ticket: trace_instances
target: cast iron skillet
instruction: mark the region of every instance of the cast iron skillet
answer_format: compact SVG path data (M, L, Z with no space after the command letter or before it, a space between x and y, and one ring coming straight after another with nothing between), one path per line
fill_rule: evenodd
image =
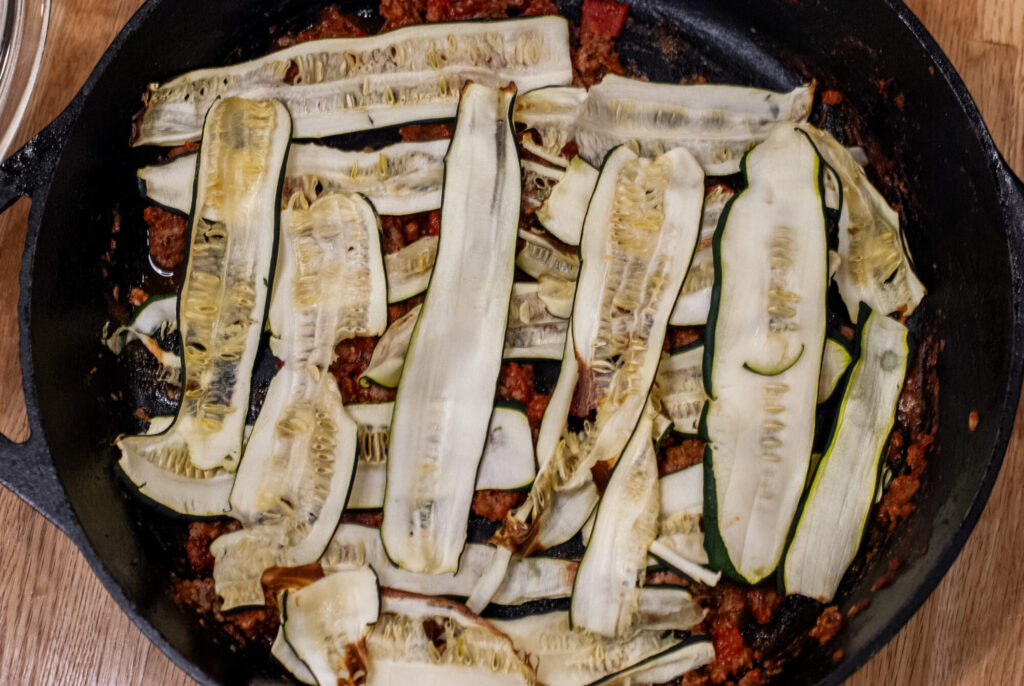
M784 89L815 76L823 87L838 88L863 118L855 123L906 184L886 187L890 201L899 202L920 275L929 289L924 317L938 322L946 344L938 366L941 383L940 430L913 514L872 562L844 582L839 605L844 611L869 595L869 588L894 555L909 561L890 589L848 623L827 652L805 652L784 674L785 683L839 684L884 645L923 602L956 557L979 516L998 473L1013 423L1024 362L1024 187L1000 157L968 92L943 53L905 6L892 0L635 0L620 47L626 64L635 64L653 79L671 81L696 72L718 81ZM208 644L192 619L169 600L167 563L147 540L147 514L125 495L114 475L113 436L133 429L133 403L110 401L107 388L88 375L100 352L98 335L108 316L100 261L109 244L113 207L120 205L124 217L139 215L133 172L146 153L128 149L129 126L145 84L189 69L256 55L267 48L267 33L311 12L302 0L151 0L126 24L70 106L34 139L0 166L0 209L26 194L32 201L20 280L21 359L31 438L21 446L0 440L0 480L61 528L81 550L108 591L148 637L194 678L208 684L260 683L272 673ZM121 241L144 240L137 221L121 230ZM982 419L975 433L966 429L971 409ZM572 0L563 6L568 16L578 16L579 2ZM829 655L840 648L846 657L835 663Z

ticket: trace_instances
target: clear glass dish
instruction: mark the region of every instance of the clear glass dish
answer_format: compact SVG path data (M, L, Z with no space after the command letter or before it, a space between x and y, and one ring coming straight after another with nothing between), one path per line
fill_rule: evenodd
M0 76L0 159L5 158L22 121L38 75L45 42L50 12L50 0L0 0Z

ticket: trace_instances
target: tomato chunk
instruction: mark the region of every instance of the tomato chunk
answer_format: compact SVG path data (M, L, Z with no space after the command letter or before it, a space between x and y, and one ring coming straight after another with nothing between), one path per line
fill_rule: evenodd
M617 2L613 0L584 0L582 11L581 32L597 34L613 37L619 37L623 28L629 8L628 4Z

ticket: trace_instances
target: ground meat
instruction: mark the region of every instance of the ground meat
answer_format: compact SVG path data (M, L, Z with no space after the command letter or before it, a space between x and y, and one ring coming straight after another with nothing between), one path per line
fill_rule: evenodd
M698 439L683 439L673 433L665 438L659 451L658 458L659 476L664 476L702 462L706 443Z
M695 327L674 327L670 326L667 330L664 345L664 350L668 352L681 348L703 338L705 331L705 327L701 326Z
M381 31L388 31L405 26L423 23L426 11L426 0L380 0L379 13L386 20Z
M526 406L530 401L534 392L534 373L531 365L514 362L504 362L502 366L498 382L497 395L504 400L513 400Z
M383 510L368 510L366 511L346 511L341 518L341 523L350 523L372 528L380 528L383 520Z
M423 295L418 295L400 302L388 305L388 323L392 323L406 314L415 307L422 304L425 299Z
M200 146L198 142L194 141L188 141L182 145L170 148L167 153L167 159L173 159L179 156L192 153L198 151Z
M176 215L154 206L144 208L143 217L148 227L149 245L150 256L155 264L163 270L172 271L183 263L184 259L188 226L186 218Z
M572 50L573 78L573 86L589 87L601 81L606 73L624 75L624 70L620 62L616 47L616 39L610 36L593 33L581 33L578 47Z
M404 126L399 128L399 134L404 142L413 142L434 140L450 138L454 131L454 124L449 122L443 122L432 124L417 124Z
M188 538L186 544L186 556L191 572L196 576L204 576L213 573L214 559L209 549L211 542L220 536L237 530L241 528L240 522L233 520L208 521L190 522L188 529Z
M433 211L399 216L384 215L380 217L382 234L382 247L386 254L393 253L423 237L439 235L440 213L437 209Z
M499 18L524 15L557 14L557 7L549 0L428 0L425 18L426 22L452 21L462 19Z
M493 522L502 521L511 509L521 504L525 499L525 493L521 491L479 490L474 495L472 506L472 512Z
M808 635L817 639L820 645L824 645L835 636L841 627L843 620L842 616L837 607L833 605L825 608L819 617L815 626Z
M771 619L772 615L781 603L781 598L774 587L768 586L760 586L749 590L746 596L746 600L747 608L756 622L759 624L767 624Z
M359 377L366 369L371 359L374 348L379 339L375 337L358 337L340 342L335 349L336 358L329 370L337 379L343 400L347 403L369 403L388 402L394 400L396 393L394 389L384 388L373 384L363 385L359 384Z
M279 614L276 608L265 608L246 610L224 614L220 612L222 601L215 589L215 584L212 577L205 578L179 581L175 586L172 596L173 600L180 605L192 608L199 616L200 624L206 626L211 620L217 623L219 631L229 639L231 650L237 650L256 645L264 650L269 650L279 627Z
M142 304L147 300L149 296L143 289L136 287L132 287L130 290L128 299L130 304L134 306L138 306Z
M326 7L319 12L315 21L309 28L297 34L289 34L281 37L275 41L274 48L279 49L310 41L328 38L351 37L365 36L366 32L348 16L344 15L335 7Z
M912 475L902 475L895 478L887 489L879 506L876 516L876 521L889 530L893 530L898 522L913 512L914 506L909 502L920 486L920 480Z

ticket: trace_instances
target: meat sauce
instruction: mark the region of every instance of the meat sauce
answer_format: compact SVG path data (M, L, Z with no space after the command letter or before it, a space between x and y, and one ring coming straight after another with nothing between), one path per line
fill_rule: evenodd
M837 610L800 597L781 598L771 583L750 588L726 581L711 589L669 572L657 572L647 577L646 585L670 584L687 587L709 613L695 631L711 635L717 660L672 682L686 686L720 684L759 686L781 670L782 664L808 642L828 643L841 627L843 617ZM936 433L938 382L935 367L941 344L934 332L923 338L907 376L886 460L894 475L868 531L867 556L873 555L896 525L913 511L912 497L919 489L927 455ZM310 583L316 570L276 570L267 578L267 607L222 615L212 579L213 559L208 547L215 538L240 527L236 521L190 523L183 553L188 573L174 585L173 599L196 612L199 622L234 651L256 648L268 650L279 625L276 592L289 583ZM628 6L608 0L584 0L580 27L570 25L574 85L590 87L607 74L624 74L615 43L627 20ZM424 22L558 13L551 0L381 0L379 11L384 31ZM332 368L345 402L382 402L394 400L395 390L359 383L378 338L362 337L339 343ZM535 439L552 390L540 382L531 363L518 361L502 363L496 397L523 404ZM151 262L170 273L182 265L188 228L186 219L155 206L144 208L143 218L148 230ZM282 48L313 39L367 35L366 22L328 6L307 29L276 38L274 48ZM381 216L383 250L390 254L425 236L439 235L440 213L435 211L399 217ZM704 442L670 433L657 452L660 476L703 462ZM474 494L473 514L496 523L524 500L524 492L482 491ZM452 123L406 125L398 130L402 141L419 141L451 137ZM669 327L664 346L666 352L703 339L704 327ZM380 527L381 511L346 512L341 521ZM389 306L388 322L396 320L424 299L420 296ZM169 157L194 151L197 146L190 144L170 151ZM892 174L883 174L885 183L903 183ZM576 153L573 143L562 153L569 159ZM829 106L842 100L827 92ZM532 216L524 216L521 221L532 224ZM866 606L867 600L849 613Z

